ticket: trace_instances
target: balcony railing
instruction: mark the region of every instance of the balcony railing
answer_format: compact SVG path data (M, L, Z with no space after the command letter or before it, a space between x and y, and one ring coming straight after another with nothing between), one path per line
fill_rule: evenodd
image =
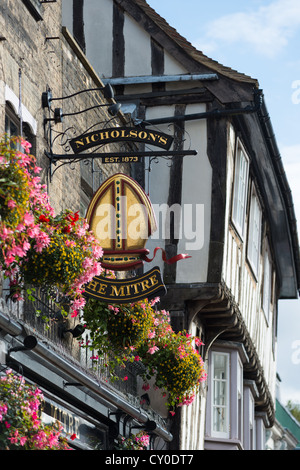
M127 376L127 380L113 381L112 383L109 378L110 374L108 369L104 372L103 364L106 362L104 357L96 361L91 358L98 353L80 346L79 341L70 334L61 334L63 330L72 329L76 326L79 320L66 318L63 307L63 299L59 298L55 290L50 294L41 288L33 288L28 286L24 289L22 301L15 302L9 298L10 291L7 282L2 283L1 296L5 301L11 316L25 325L27 325L41 337L52 345L54 349L61 351L73 361L77 361L83 369L94 373L96 376L110 385L115 389L123 393L137 396L137 382L139 365L135 364L128 364L125 369L120 370L120 377ZM89 332L85 332L82 336L83 343L87 345L89 338Z

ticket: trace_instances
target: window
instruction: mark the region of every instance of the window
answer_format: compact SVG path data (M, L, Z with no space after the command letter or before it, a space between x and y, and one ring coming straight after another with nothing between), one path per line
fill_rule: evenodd
M36 21L42 20L41 8L41 4L42 2L39 0L22 0L24 4L27 8ZM44 3L48 3L46 2L48 1L44 2Z
M16 136L20 136L21 132L20 128L21 126L19 117L16 115L12 107L7 103L5 113L5 132L9 137ZM36 155L36 139L30 128L29 124L27 122L23 122L22 127L22 134L23 138L31 144L30 154Z
M261 221L262 217L261 211L257 196L253 189L251 197L250 211L249 226L248 247L248 251L247 253L250 264L255 275L257 276L258 272L259 259L260 249L261 225Z
M243 414L243 366L239 358L238 357L237 366L237 433L238 439L242 440L243 434L243 418L242 420Z
M270 318L269 317L271 298L272 271L269 252L268 247L265 251L264 256L264 262L263 283L263 303L262 305L264 313L266 317L267 322L269 323Z
M243 376L244 364L249 361L242 343L220 341L218 340L209 354L208 361L208 383L207 406L205 437L205 449L212 450L221 449L241 449L243 444L244 426L244 380Z
M249 164L248 159L243 149L239 143L238 145L236 154L235 173L234 182L233 203L232 218L236 228L242 237L244 233L244 227L246 208L247 195L248 173Z
M244 450L256 450L256 432L255 409L255 397L257 398L259 395L254 381L250 380L245 380L244 383L244 437L243 435Z
M8 136L9 137L16 136L20 135L20 122L19 120L10 106L6 106L5 121L5 132Z
M229 437L229 354L225 353L213 352L212 357L212 379L213 383L212 398L212 436Z

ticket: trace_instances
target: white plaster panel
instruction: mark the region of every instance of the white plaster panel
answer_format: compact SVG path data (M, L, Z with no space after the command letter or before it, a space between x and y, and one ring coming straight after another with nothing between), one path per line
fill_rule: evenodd
M176 60L166 51L164 51L164 62L165 60L164 69L165 67L164 74L167 75L180 74L184 74L188 71Z
M164 232L164 224L163 209L162 204L166 204L168 200L170 179L170 161L163 158L158 158L156 162L152 162L150 167L151 171L146 171L149 167L149 157L146 161L145 184L145 189L150 198L152 204L156 214L158 230L148 240L146 247L150 252L149 257L153 256L154 249L157 247L165 248L165 241L163 236ZM167 117L174 114L174 106L162 106L158 108L147 108L146 120L159 117ZM162 260L161 252L158 252L153 261L146 266L148 270L155 266L159 266L163 273L164 263ZM155 129L168 134L173 134L173 128L170 130L168 125L161 125ZM155 151L158 147L147 146L147 150Z
M192 218L189 222L187 218L183 219L182 238L179 242L178 247L178 253L187 253L192 257L177 263L177 276L176 281L179 283L206 282L207 278L211 220L211 193L212 169L206 152L207 144L206 120L186 121L186 130L187 134L190 138L190 144L187 136L186 148L191 148L199 153L195 156L185 156L183 160L183 173L182 202L184 214L186 213L185 205L193 207ZM205 111L205 105L191 105L187 107L186 114L190 114ZM193 241L192 236L193 232L197 232Z
M113 2L110 0L89 0L85 2L84 15L86 50L87 58L93 66L95 70L100 77L108 77L112 76L112 54L113 34L112 30L113 24Z
M150 37L129 15L125 14L124 30L125 44L125 76L132 76L151 75L151 41Z

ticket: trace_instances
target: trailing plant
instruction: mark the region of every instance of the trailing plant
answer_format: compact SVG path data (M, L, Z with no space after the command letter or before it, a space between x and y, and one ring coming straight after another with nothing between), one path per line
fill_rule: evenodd
M40 389L34 385L26 384L23 377L15 374L10 370L6 370L6 375L0 376L0 450L71 450L68 444L66 437L62 435L62 426L59 422L49 425L43 424L39 416L44 396ZM73 440L77 437L73 435L69 437Z
M132 362L140 360L135 353L138 347L143 343L147 341L149 331L154 325L153 311L149 306L143 302L139 302L132 304L111 305L94 299L89 299L83 310L83 321L90 334L90 340L86 345L81 341L81 345L94 351L93 359L97 362L100 357L105 359L102 365L103 372L109 370L112 379L118 378L115 372L117 366L123 367L128 362Z
M172 408L192 403L199 388L199 384L207 378L202 358L195 347L202 344L199 338L193 337L186 332L175 333L171 326L169 313L165 310L156 310L155 305L159 299L155 299L150 302L146 300L135 303L122 305L108 305L91 298L83 310L83 319L86 328L90 333L90 342L80 344L93 350L95 354L91 357L96 361L105 355L106 359L103 366L109 368L112 377L117 378L119 373L116 366L125 366L127 362L137 361L143 365L141 375L144 380L144 389L149 388L149 381L154 377L154 386L159 388L164 393L168 395L167 404Z

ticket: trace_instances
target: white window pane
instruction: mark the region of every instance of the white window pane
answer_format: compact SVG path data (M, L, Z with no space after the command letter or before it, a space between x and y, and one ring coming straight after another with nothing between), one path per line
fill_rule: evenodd
M269 322L269 314L271 299L271 266L268 251L265 252L264 263L263 284L263 309L267 319Z
M229 425L228 424L229 402L229 357L227 353L212 353L212 370L213 368L212 379L213 390L212 397L212 412L213 432L217 433L228 434Z
M251 199L250 213L249 228L248 251L248 258L253 269L255 274L259 273L258 272L258 268L260 248L261 219L261 210L256 196L253 192Z
M245 214L247 194L248 172L248 161L245 154L240 147L237 152L236 159L234 187L233 214L232 213L233 220L240 234L243 235L244 229Z

